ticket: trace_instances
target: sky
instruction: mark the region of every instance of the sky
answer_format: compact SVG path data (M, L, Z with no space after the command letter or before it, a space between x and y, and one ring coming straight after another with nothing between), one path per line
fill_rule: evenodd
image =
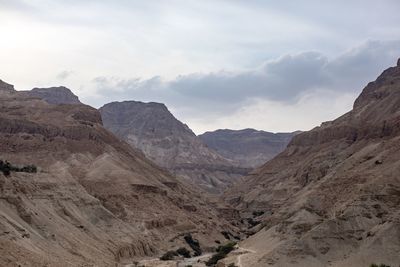
M305 0L292 1L248 0L127 0L0 0L0 79L15 85L17 90L64 85L72 90L85 103L97 108L111 101L134 100L165 103L171 112L198 134L222 128L237 129L252 128L274 132L309 130L324 121L331 120L350 110L355 99L369 81L373 81L384 69L395 65L400 55L400 1L341 0L329 1Z

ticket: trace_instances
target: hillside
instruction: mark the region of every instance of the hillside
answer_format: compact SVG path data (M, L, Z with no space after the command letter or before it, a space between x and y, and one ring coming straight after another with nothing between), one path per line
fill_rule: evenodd
M254 227L250 229L249 234L255 233L239 245L251 251L241 257L241 266L368 266L373 262L397 266L400 261L400 181L399 177L400 167L400 59L398 65L384 71L375 81L368 84L354 103L353 110L333 121L324 123L319 127L295 136L284 152L261 167L258 171L230 190L225 195L225 199L237 207L241 212L242 217L252 221Z
M50 104L27 93L15 91L11 85L0 81L0 156L2 172L0 172L0 236L0 266L115 266L145 257L156 257L167 250L183 246L190 248L183 238L190 234L200 242L201 250L206 251L216 244L215 240L224 242L225 238L221 231L227 231L235 235L235 228L221 218L208 202L182 180L174 177L148 160L144 156L103 128L100 114L96 109L80 104Z
M224 157L238 163L240 167L255 168L260 166L268 161L284 150L294 135L300 132L286 133L273 133L251 129L236 130L222 129L198 135L200 138L206 145L214 150Z

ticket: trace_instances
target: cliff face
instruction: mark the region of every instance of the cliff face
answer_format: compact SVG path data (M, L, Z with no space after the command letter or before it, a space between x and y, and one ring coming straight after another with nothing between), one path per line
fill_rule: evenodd
M294 135L295 135L299 132L289 133L273 133L251 129L235 130L230 130L226 129L224 130L218 130L211 132L207 132L199 136L202 141L209 147L213 149L221 155L228 159L237 162L238 166L250 168L255 168L260 166L268 161L284 150Z
M0 93L1 91L6 92L10 92L14 91L14 86L5 82L1 80L0 81Z
M30 96L35 97L42 99L51 104L81 104L78 97L74 94L73 94L71 90L65 87L61 86L60 87L40 88L35 88L27 92Z
M37 165L37 173L11 171L10 175L0 172L0 249L2 253L0 260L0 266L89 266L112 266L143 257L155 257L164 251L187 245L184 240L184 235L189 233L199 241L203 250L215 245L214 240L226 241L221 231L230 231L234 233L235 229L219 217L218 213L208 205L207 201L183 181L172 176L149 161L139 152L117 138L102 126L100 113L91 107L79 104L70 105L66 104L60 105L50 104L27 93L8 90L0 94L0 159L9 161L13 166Z
M400 262L399 248L400 244L400 182L399 178L400 166L400 65L384 71L375 81L367 85L355 102L353 110L333 121L324 123L319 127L295 136L286 149L281 154L264 165L255 173L226 193L225 198L239 209L243 217L259 223L250 230L255 234L241 244L245 247L255 251L242 257L243 266L263 266L267 264L274 266L367 266L373 262L381 262L395 266Z
M237 180L240 176L247 173L248 169L235 167L229 160L227 160L214 151L210 149L184 124L175 118L168 110L165 105L157 103L145 103L134 101L108 103L100 109L100 110L105 127L122 139L126 141L134 147L140 149L146 156L157 164L186 179L201 187L209 192L216 193L220 192L230 184Z

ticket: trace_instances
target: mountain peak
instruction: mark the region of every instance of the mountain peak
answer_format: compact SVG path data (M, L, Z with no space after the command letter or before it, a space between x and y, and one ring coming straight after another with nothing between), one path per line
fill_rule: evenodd
M368 83L354 103L354 109L361 108L373 102L380 100L387 97L392 94L396 93L398 87L397 86L400 82L400 58L397 63L397 66L391 67L385 70L375 81Z
M78 97L71 90L66 87L62 86L57 86L59 87L39 88L35 88L28 92L30 96L37 97L42 99L51 104L81 104L81 103Z
M232 183L240 176L248 172L248 168L234 168L230 160L226 159L213 150L206 146L198 136L197 137L188 126L177 119L173 115L164 104L152 102L146 103L135 101L125 101L123 102L115 102L104 105L100 110L105 128L109 130L122 139L126 141L132 146L139 149L150 159L160 166L166 168L175 174L190 180L209 192L215 193L219 192L228 185Z
M15 91L14 86L5 82L0 79L0 91Z

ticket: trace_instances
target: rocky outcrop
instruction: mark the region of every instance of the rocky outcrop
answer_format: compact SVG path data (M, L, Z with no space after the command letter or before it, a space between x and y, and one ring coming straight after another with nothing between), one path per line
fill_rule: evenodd
M5 82L1 80L0 81L0 91L3 91L10 92L14 91L14 86Z
M74 94L73 94L71 90L63 86L59 86L61 87L39 88L35 88L27 92L30 96L39 98L44 100L50 104L81 104L78 97Z
M374 262L396 266L400 260L399 252L400 214L398 210L400 203L400 181L397 174L400 170L399 160L400 154L400 65L384 71L375 81L368 84L355 102L353 110L333 121L324 123L313 130L296 135L285 150L225 194L225 199L239 209L243 220L256 220L260 223L253 228L255 233L240 245L255 252L241 257L242 266L346 266L367 266Z
M183 237L188 231L192 233L202 246L209 247L216 240L226 240L221 231L228 229L234 232L238 230L219 217L218 211L208 205L207 200L188 186L184 180L174 177L144 157L141 153L120 140L102 126L100 114L96 109L81 104L71 105L50 104L43 100L31 96L29 92L10 92L0 94L0 159L9 161L14 166L36 166L35 173L13 171L6 176L0 173L0 266L113 266L132 263L134 259L145 257L156 257L165 251L179 247L186 242Z
M235 167L234 164L206 146L189 128L189 127L178 120L170 113L165 105L158 103L145 103L134 101L126 101L124 102L115 102L104 105L100 110L104 125L108 129L116 135L130 144L134 147L140 149L146 156L157 164L186 179L201 187L209 192L218 193L231 184L244 174L248 172L248 168Z
M218 130L211 132L207 132L199 136L205 144L226 158L236 162L238 166L249 168L255 168L260 166L268 161L284 150L294 135L298 134L300 132L286 133L273 133L251 129L235 130L223 129L225 130Z

